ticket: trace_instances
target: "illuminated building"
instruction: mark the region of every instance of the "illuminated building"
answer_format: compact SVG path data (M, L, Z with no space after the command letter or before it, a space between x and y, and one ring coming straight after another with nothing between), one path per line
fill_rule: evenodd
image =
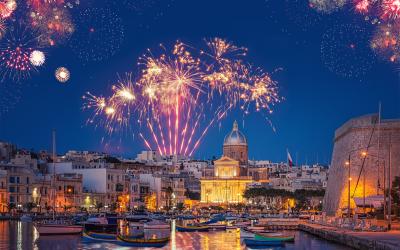
M370 204L369 200L373 199L375 204L378 196L383 203L383 187L387 188L396 176L400 176L400 171L399 167L400 161L400 120L382 120L379 125L379 116L375 114L354 118L348 121L335 131L334 144L331 164L326 192L324 199L323 210L329 215L339 215L347 211L349 190L350 185L350 204L351 208L355 207L358 200L367 201L366 205ZM383 177L386 172L386 178Z
M221 204L236 203L241 203L244 201L243 194L248 184L252 182L252 178L242 173L247 171L241 171L241 166L247 164L248 160L248 150L246 138L238 129L237 121L235 121L231 132L224 138L223 155L220 159L214 161L214 175L201 178L201 203L217 203Z

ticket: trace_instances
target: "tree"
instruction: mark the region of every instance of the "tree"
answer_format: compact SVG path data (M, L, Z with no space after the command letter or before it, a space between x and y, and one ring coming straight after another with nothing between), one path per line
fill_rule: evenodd
M8 211L12 213L15 208L16 208L16 204L14 203L7 203L7 207Z
M172 197L173 191L172 187L168 186L166 190L166 198L167 198L166 202L167 200L166 205L166 209L169 211L171 207L172 201Z
M36 207L36 204L32 202L28 202L24 204L24 207L29 214L32 210L32 209Z
M180 201L177 205L177 209L180 213L181 212L183 211L185 207L183 203L181 202Z
M96 206L97 212L99 213L101 208L103 208L103 203L99 202L101 203L97 203Z
M119 205L115 202L110 205L110 210L113 212L115 212L118 206Z

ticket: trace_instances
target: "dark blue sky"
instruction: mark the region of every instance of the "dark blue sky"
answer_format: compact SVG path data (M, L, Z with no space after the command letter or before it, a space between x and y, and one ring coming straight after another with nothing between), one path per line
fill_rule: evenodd
M69 149L106 151L132 157L145 148L139 137L114 135L111 140L102 141L105 131L84 124L90 113L82 112L82 96L87 90L97 94L106 93L117 76L128 71L137 71L137 58L148 48L155 48L159 43L172 44L178 39L197 46L201 44L204 38L218 37L225 38L249 49L248 60L270 72L280 68L284 69L272 75L279 83L280 93L286 99L276 107L274 114L269 117L276 129L275 133L260 113L253 113L244 117L238 113L233 113L219 125L212 128L196 152L196 157L203 158L221 155L223 137L230 131L233 120L237 119L248 140L250 158L286 161L286 147L294 157L298 152L299 162L330 162L334 130L352 117L377 112L378 102L382 102L384 119L400 117L400 93L398 71L397 67L371 57L370 67L365 75L357 78L339 76L327 68L321 58L321 40L325 32L342 24L357 24L366 28L365 37L370 37L370 27L350 12L345 11L327 16L315 18L312 13L286 1L228 1L224 0L216 1L207 0L195 1L176 0L168 2L164 1L139 12L100 0L80 6L72 12L77 16L81 8L96 6L110 8L122 18L125 31L124 41L120 50L111 58L98 62L82 63L67 45L49 50L45 67L28 82L24 82L20 101L7 113L0 116L0 140L10 141L23 148L50 149L51 129L57 129L58 152L62 153ZM55 68L65 66L71 70L71 80L65 85L58 83L53 77ZM353 64L344 53L345 63ZM365 50L365 54L370 53L368 47L356 49Z

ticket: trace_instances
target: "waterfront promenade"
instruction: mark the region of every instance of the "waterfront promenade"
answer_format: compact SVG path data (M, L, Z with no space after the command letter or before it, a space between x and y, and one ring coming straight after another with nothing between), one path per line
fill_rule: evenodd
M393 230L389 232L361 232L353 231L341 228L309 223L307 222L300 222L299 229L317 236L327 240L342 244L357 249L391 250L400 249L400 231L396 230Z

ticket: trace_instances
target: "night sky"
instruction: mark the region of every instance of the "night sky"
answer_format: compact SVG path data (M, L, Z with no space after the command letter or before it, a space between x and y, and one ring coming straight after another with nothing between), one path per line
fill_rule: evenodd
M195 154L196 158L205 159L221 155L224 136L230 131L234 120L238 120L241 131L246 135L249 145L249 158L286 161L286 148L301 163L330 163L334 131L350 118L376 112L381 100L383 118L400 118L399 66L388 62L372 52L369 45L376 25L364 20L364 16L355 13L352 6L347 5L331 14L323 15L308 7L307 0L234 1L218 0L186 1L182 0L140 1L134 6L131 1L83 1L70 10L73 18L77 21L85 9L106 8L122 20L124 34L122 43L112 56L95 61L87 60L75 52L74 47L84 36L77 30L68 41L60 46L46 50L46 63L28 80L22 82L18 102L0 115L0 139L17 144L19 148L50 150L52 128L57 129L57 151L62 154L69 149L103 151L118 155L132 157L145 148L143 141L136 135L116 134L109 137L102 128L85 124L91 113L82 110L82 97L86 91L105 95L117 78L117 74L128 72L138 73L137 59L149 48L156 48L161 43L172 46L177 39L200 48L204 38L220 37L249 49L247 60L271 73L272 78L278 82L279 93L285 99L275 106L273 114L266 116L272 121L275 132L262 113L252 112L244 117L239 111L233 112L208 132ZM54 78L54 70L61 66L67 67L71 73L71 79L63 85ZM7 87L0 90L14 91L13 81L6 78ZM348 35L342 35L339 31L348 31ZM132 127L139 126L132 121Z

